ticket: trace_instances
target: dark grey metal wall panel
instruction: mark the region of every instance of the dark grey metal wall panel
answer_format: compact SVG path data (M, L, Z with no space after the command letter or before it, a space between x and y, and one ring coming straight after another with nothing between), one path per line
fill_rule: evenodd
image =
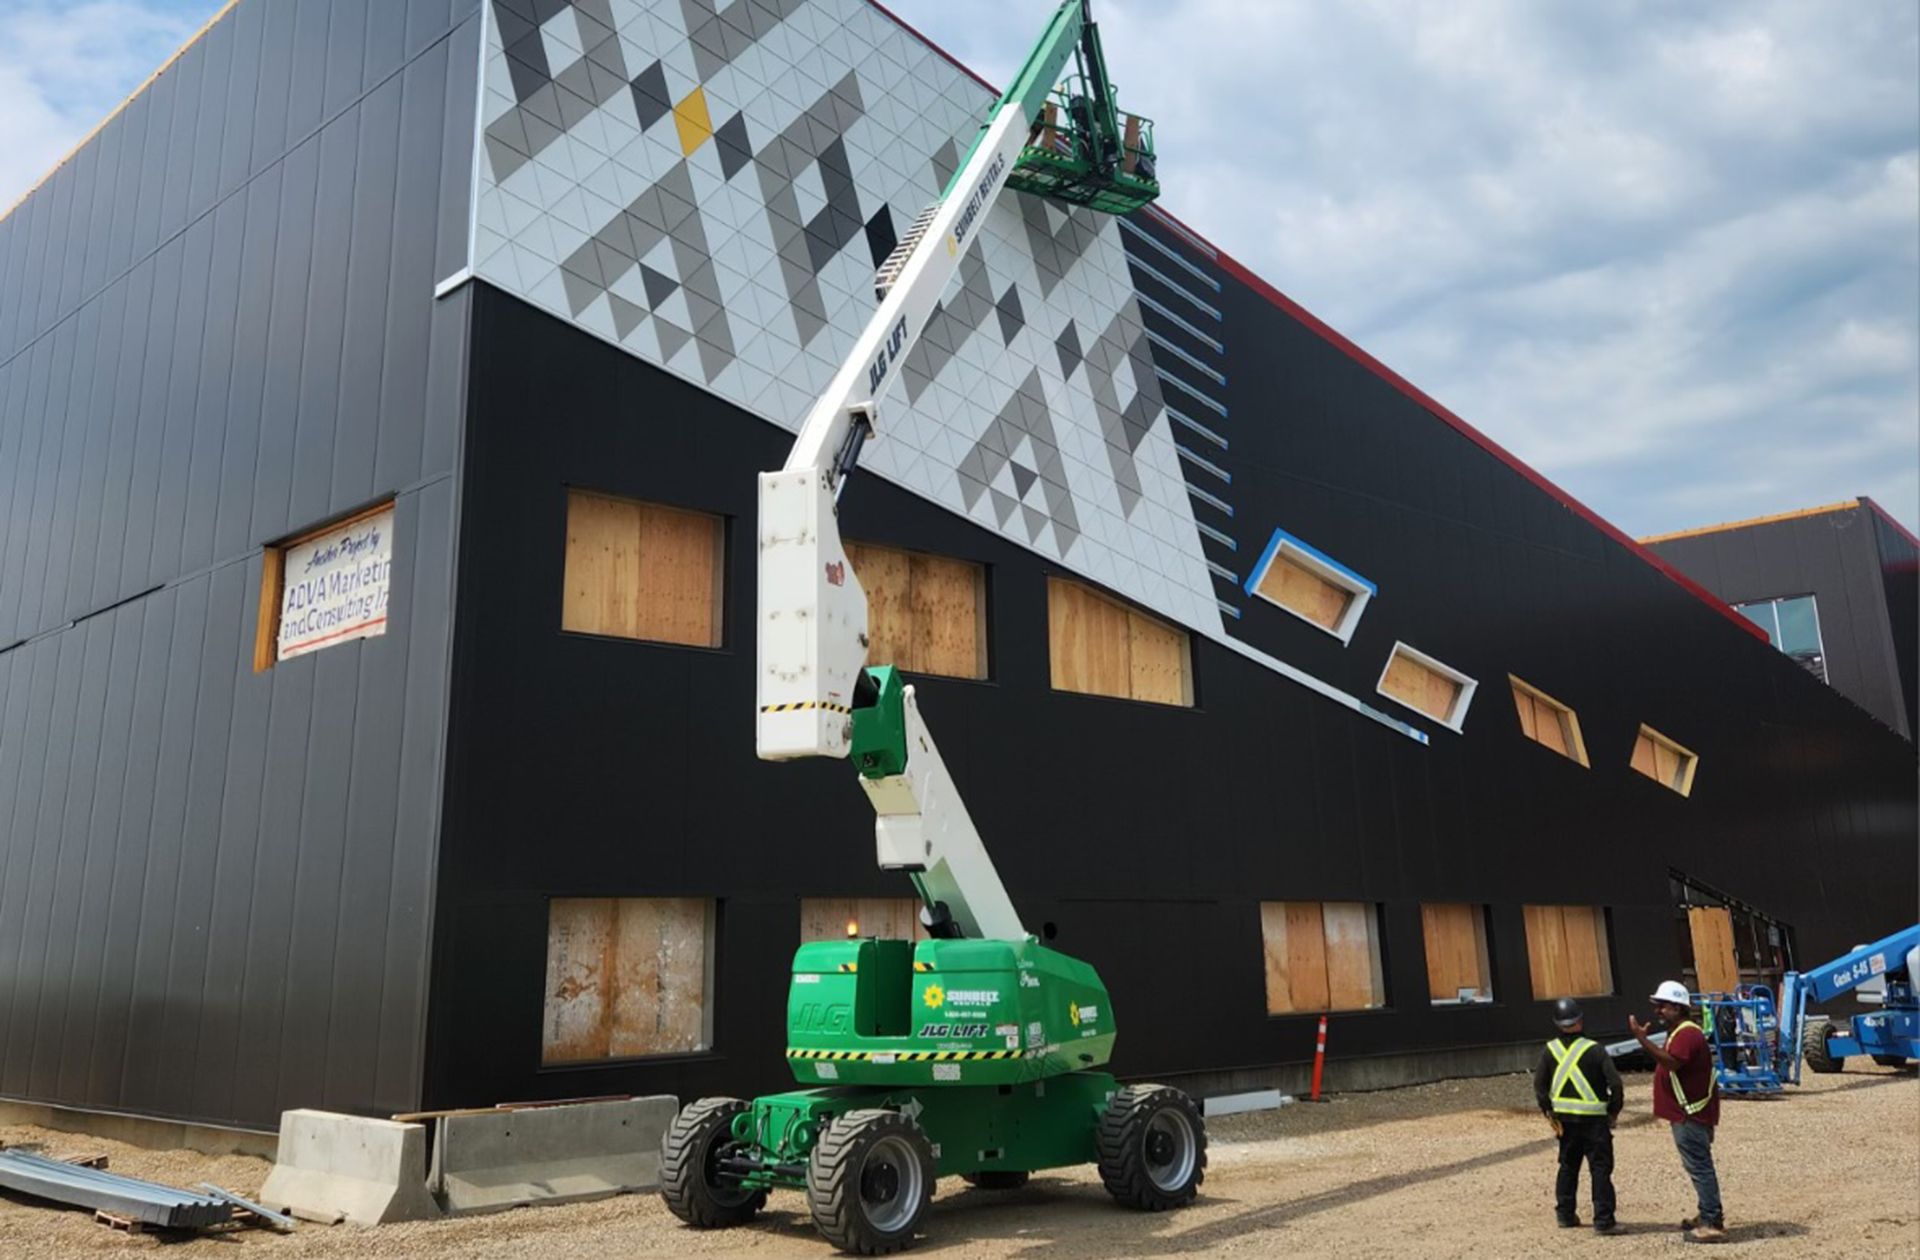
M474 0L387 4L242 0L0 224L0 1095L266 1127L289 1105L396 1111L418 1102L442 755L467 295L434 301L438 258L464 255L479 14ZM388 495L397 497L393 607L385 634L253 672L262 546Z
M1731 604L1812 593L1816 600L1829 685L1884 723L1912 739L1914 731L1907 712L1875 525L1876 510L1865 502L1852 508L1697 533L1653 543L1655 552Z
M1867 501L1873 516L1893 647L1910 737L1920 734L1920 540L1886 514L1877 504Z

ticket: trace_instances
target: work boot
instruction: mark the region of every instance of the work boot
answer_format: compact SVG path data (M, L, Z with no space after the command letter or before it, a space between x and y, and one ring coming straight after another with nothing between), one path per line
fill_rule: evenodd
M1556 1220L1559 1227L1564 1229L1579 1228L1582 1224L1581 1220L1576 1216L1569 1217L1565 1216L1557 1216Z
M1718 1243L1725 1242L1729 1236L1723 1227L1709 1223L1701 1223L1691 1230L1685 1236L1687 1241L1695 1243Z
M1595 1233L1601 1235L1615 1235L1624 1232L1615 1220L1607 1220L1605 1221L1597 1221L1594 1226Z

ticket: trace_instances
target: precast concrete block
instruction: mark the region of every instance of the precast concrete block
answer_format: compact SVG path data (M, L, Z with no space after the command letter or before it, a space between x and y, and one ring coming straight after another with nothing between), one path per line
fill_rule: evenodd
M661 1139L679 1109L673 1096L648 1097L452 1115L439 1119L428 1184L449 1215L481 1213L530 1204L580 1201L658 1187Z
M343 1220L362 1225L435 1218L442 1214L426 1186L426 1130L424 1125L304 1109L283 1112L276 1161L258 1197L263 1204L307 1220L332 1223Z

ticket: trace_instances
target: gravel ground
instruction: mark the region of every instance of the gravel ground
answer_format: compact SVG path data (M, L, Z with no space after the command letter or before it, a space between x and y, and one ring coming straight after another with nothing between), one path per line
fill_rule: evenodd
M1675 1225L1693 1204L1665 1125L1649 1117L1649 1076L1628 1077L1629 1106L1616 1142L1622 1238L1555 1229L1552 1218L1553 1143L1520 1075L1361 1095L1213 1121L1211 1165L1199 1204L1183 1212L1151 1217L1115 1209L1090 1169L1042 1176L1020 1191L992 1193L944 1181L915 1254L963 1260L999 1256L1055 1260L1131 1255L1491 1257L1667 1255L1686 1251ZM1734 1253L1770 1256L1920 1256L1920 1085L1910 1073L1861 1066L1838 1076L1816 1077L1781 1101L1726 1103L1717 1151ZM813 1233L798 1195L781 1194L752 1227L708 1234L681 1228L652 1195L373 1230L305 1225L288 1237L254 1231L185 1241L183 1254L274 1256L483 1258L736 1256L825 1260L830 1250ZM128 1253L169 1245L153 1235L131 1237L95 1224L87 1214L0 1195L0 1257L15 1260ZM251 1194L268 1170L258 1159L150 1151L30 1128L0 1126L0 1143L39 1142L52 1154L105 1151L114 1170L184 1185L205 1180Z

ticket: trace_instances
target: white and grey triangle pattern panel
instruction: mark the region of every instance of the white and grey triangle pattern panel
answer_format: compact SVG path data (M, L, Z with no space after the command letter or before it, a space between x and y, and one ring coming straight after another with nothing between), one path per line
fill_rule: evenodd
M490 0L472 261L474 274L792 431L796 429L874 311L874 272L917 213L941 191L993 101L987 91L866 0ZM862 466L1217 640L1224 631L1116 221L1008 192L991 213L882 410L881 436L864 453Z

